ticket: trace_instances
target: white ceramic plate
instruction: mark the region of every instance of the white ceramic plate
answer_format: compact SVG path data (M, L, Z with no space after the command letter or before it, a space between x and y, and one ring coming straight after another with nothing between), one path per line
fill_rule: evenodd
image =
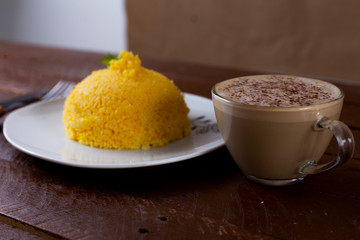
M39 158L60 164L78 167L91 168L130 168L152 166L172 163L193 158L201 155L225 145L217 126L212 101L209 99L195 95L186 93L185 100L190 109L189 118L191 119L192 129L190 136L161 147L147 150L108 150L90 147L78 143L67 138L65 134L64 126L62 122L62 114L64 99L36 103L17 110L8 115L4 123L3 129L6 139L16 148L26 153Z

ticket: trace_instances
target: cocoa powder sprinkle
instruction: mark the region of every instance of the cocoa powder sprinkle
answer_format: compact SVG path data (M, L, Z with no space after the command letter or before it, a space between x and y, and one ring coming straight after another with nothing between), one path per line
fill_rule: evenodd
M218 84L215 90L219 95L230 100L241 103L241 104L262 106L279 107L293 107L306 106L324 103L336 99L340 94L340 90L331 84L306 78L280 75L246 77L228 80Z

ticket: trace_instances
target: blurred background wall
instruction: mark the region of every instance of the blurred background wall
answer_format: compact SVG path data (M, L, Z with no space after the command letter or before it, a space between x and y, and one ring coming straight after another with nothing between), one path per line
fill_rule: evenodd
M19 0L0 0L0 39L4 40L58 47L93 51L98 52L108 52L117 53L122 50L127 48L126 25L126 16L124 4L124 0Z
M228 0L224 1L216 0L154 0L150 1L136 0L127 0L126 8L128 16L128 38L129 48L140 55L146 55L164 59L170 59L215 65L236 68L242 68L259 71L275 72L317 76L347 80L360 81L360 0L303 0L299 1L285 0Z
M43 0L0 0L0 39L66 48L117 53L125 48L141 56L234 68L241 68L250 70L315 76L360 82L360 0L303 0L299 1L283 0L163 0Z

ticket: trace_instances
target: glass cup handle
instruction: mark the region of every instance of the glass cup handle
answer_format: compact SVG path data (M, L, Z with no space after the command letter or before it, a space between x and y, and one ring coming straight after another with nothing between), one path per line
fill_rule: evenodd
M339 148L338 153L336 159L328 163L322 164L318 164L313 160L309 161L300 167L299 173L304 174L314 174L324 172L344 163L352 158L355 148L354 138L352 133L348 126L343 123L343 122L335 120L331 120L325 117L316 123L315 128L317 130L327 129L331 131L335 137L338 143Z

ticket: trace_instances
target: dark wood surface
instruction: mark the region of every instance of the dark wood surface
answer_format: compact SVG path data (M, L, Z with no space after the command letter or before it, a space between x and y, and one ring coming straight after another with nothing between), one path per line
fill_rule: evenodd
M51 163L30 156L12 147L1 133L0 138L0 225L1 239L360 239L360 151L358 147L352 160L346 164L329 172L308 177L301 183L286 187L264 187L248 181L234 163L225 147L193 159L173 164L138 169L104 170L73 168ZM38 89L45 86L51 86L61 79L78 82L92 71L103 67L99 62L103 54L49 48L0 42L0 101ZM255 73L249 71L143 59L143 65L160 72L172 79L184 91L210 97L210 90L214 83L228 78ZM341 120L351 127L357 143L360 143L360 86L337 84L344 89L346 96ZM335 157L337 150L336 143L332 142L322 160L330 160Z

